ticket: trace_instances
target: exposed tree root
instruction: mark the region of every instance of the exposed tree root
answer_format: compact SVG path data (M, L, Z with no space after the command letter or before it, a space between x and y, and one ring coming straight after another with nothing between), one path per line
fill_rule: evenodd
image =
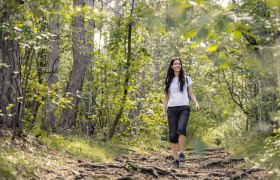
M123 180L146 179L174 179L178 180L187 179L201 180L224 179L229 179L236 180L245 178L248 179L255 179L255 177L263 177L260 179L269 179L266 173L263 169L244 169L244 164L243 166L244 159L232 157L230 153L224 151L220 147L215 149L208 149L201 153L187 152L186 161L180 163L180 168L178 169L170 168L170 163L172 159L168 152L157 152L155 151L147 155L135 154L134 152L118 157L114 163L88 163L79 160L75 170L71 169L68 173L64 173L65 179L112 179ZM56 172L45 172L46 173L54 174ZM61 177L60 175L55 177Z
M246 177L250 176L250 174L252 174L254 172L260 171L264 171L264 169L258 168L252 168L248 169L244 169L242 173L237 174L232 177L231 176L231 180L237 180L242 179Z
M229 164L235 162L244 162L244 158L232 158L228 159L224 160L225 159L214 160L210 162L208 162L200 166L200 168L204 168L219 167L224 167Z

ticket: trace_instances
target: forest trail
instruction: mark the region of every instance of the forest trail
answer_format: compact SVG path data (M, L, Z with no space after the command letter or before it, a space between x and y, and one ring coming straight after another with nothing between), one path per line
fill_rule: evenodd
M224 149L220 148L205 149L199 153L190 148L186 150L186 161L180 163L180 167L177 169L170 169L172 158L170 155L170 150L162 148L161 150L153 151L144 154L140 154L135 151L130 149L126 149L126 153L116 157L113 162L108 163L94 162L79 160L69 155L69 152L64 153L48 147L35 137L31 136L11 142L10 140L11 134L7 131L0 131L0 134L4 140L0 147L17 153L21 156L25 156L32 164L36 164L36 169L34 173L36 179L48 180L52 179L59 180L77 179L132 180L140 180L161 179L165 180L170 179L185 179L204 180L221 179L225 180L252 179L270 179L267 173L264 169L256 168L250 168L246 167L244 158L239 158L235 157ZM19 171L17 177L22 177L20 176L25 173ZM2 132L8 132L6 134L4 137Z
M243 158L238 158L234 157L223 149L221 147L216 149L205 149L202 153L197 153L190 149L187 150L186 162L180 163L180 169L170 169L170 163L172 158L170 155L168 150L162 151L155 151L149 154L144 155L138 154L133 151L125 155L116 158L114 163L104 163L84 162L80 160L76 161L69 159L66 164L52 171L46 171L42 172L42 179L107 179L122 180L147 179L145 180L154 179L195 179L199 180L222 179L229 179L233 180L242 179L268 179L267 173L264 169L254 168L246 168L245 163Z

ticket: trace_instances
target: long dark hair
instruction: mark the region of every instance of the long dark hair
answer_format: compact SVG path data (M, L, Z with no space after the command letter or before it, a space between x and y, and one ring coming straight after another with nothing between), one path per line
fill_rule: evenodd
M185 80L184 73L182 65L182 62L180 58L176 57L172 59L171 59L169 67L167 73L164 84L165 84L165 88L164 90L166 94L168 94L170 86L171 83L174 77L175 76L174 71L171 67L174 63L175 60L179 60L181 64L181 69L179 75L179 80L180 88L180 92L183 92L183 88L185 84Z

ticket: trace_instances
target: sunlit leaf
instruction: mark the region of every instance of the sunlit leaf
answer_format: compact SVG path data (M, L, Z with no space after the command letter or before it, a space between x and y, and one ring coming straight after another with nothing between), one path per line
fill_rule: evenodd
M203 0L197 0L197 2L199 6L203 5Z
M219 45L215 44L216 45L212 45L207 48L206 52L210 52L214 51L218 49Z
M197 31L192 30L194 31L189 31L183 35L186 39L188 39L195 36L197 33Z
M242 32L238 30L235 30L233 34L235 38L240 39L242 36Z
M232 5L228 5L227 7L226 5L226 10L229 11L233 9L234 8L236 7Z
M9 104L6 108L6 110L10 110L13 106L14 108L14 104Z

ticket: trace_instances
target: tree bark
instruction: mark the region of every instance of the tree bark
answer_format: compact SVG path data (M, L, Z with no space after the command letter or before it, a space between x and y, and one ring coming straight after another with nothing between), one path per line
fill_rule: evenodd
M66 88L66 93L69 93L73 98L72 102L73 106L72 108L66 107L68 108L63 109L62 114L62 131L65 132L68 128L72 128L75 126L78 108L80 100L79 95L82 89L82 85L84 80L86 69L87 62L86 55L86 43L84 25L84 19L82 15L76 14L78 15L73 18L73 26L72 24L73 30L72 34L73 50L73 58L74 62L72 72L71 70L71 75ZM85 4L85 0L74 0L73 7L79 6L81 7Z
M21 135L23 125L23 121L20 121L19 114L21 106L21 100L20 98L21 94L21 90L20 86L21 84L21 80L20 51L20 47L18 41L13 38L9 32L1 28L0 31L0 123L9 128L13 128L14 132L14 136L13 137ZM20 7L21 2L16 0L12 6L8 1L1 1L2 5L0 22L1 24L7 21L11 21L10 18L12 16L19 13Z
M20 76L21 72L20 65L20 50L19 43L15 40L4 40L8 34L4 33L3 35L1 32L0 43L0 58L1 56L0 65L0 119L0 123L1 123L10 128L12 128L17 132L21 132L22 126L20 126L20 121L19 117L20 105L21 105L19 101L20 95Z
M93 56L94 50L94 28L95 24L93 19L89 19L87 26L85 27L86 33L85 40L86 38L86 60L88 63L88 71L86 71L86 79L88 80L87 87L88 94L84 101L85 105L87 109L87 113L82 115L83 117L84 115L84 122L81 123L83 127L82 128L84 132L88 135L92 135L94 132L95 126L94 128L95 124L90 117L91 117L93 113L94 99L93 94L94 94L93 90L94 88L92 84L92 83L94 79L93 69L94 65L94 54ZM94 7L94 0L87 0L86 3L89 7L93 9Z
M48 63L47 64L47 84L51 92L53 89L52 85L57 83L58 81L58 69L59 61L60 45L59 47L60 41L59 31L60 25L60 15L56 14L52 20L50 22L50 33L52 34L49 45L50 46ZM48 131L57 132L56 125L55 126L56 118L54 114L55 106L50 95L48 95L46 104L45 109L46 115L45 119L42 119L41 129L44 130ZM53 4L53 8L58 12L60 8L59 4L55 3L57 4Z

